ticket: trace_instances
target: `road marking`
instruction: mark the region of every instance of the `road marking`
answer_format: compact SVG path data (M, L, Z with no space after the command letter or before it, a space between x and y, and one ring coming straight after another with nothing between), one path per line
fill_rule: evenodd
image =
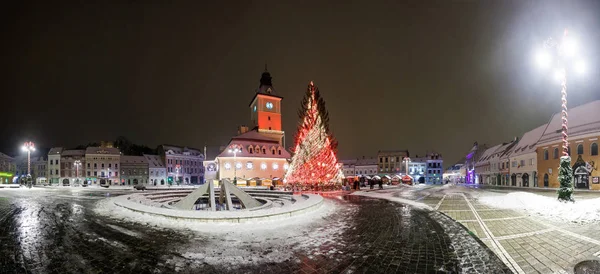
M496 252L495 252L500 258L513 272L521 274L521 273L525 273L521 268L516 262L498 241L494 238L493 234L486 225L481 218L473 206L464 194L461 193L468 206L471 208L473 214L474 214L487 238L491 239L491 245Z
M520 219L528 217L526 216L519 216L515 217L510 217L498 218L482 219L484 221L494 221L507 220Z
M551 228L547 228L549 229L545 229L537 231L525 233L516 234L503 236L497 237L494 238L497 240L504 240L518 238L536 235L545 233L553 231L555 231L555 229Z
M444 195L440 201L438 203L434 209L434 210L438 210L441 205L446 197L448 195Z

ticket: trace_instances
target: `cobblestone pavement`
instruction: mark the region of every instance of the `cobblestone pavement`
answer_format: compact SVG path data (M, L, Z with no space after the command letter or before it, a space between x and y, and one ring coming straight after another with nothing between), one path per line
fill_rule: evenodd
M509 210L493 208L478 202L476 197L484 193L505 193L516 190L495 188L489 189L478 189L454 186L450 187L400 188L393 191L392 196L410 198L420 201L449 216L463 225L474 235L478 237L492 250L516 273L573 273L574 265L582 261L591 259L600 260L600 230L597 224L580 225L554 222L534 216L528 216L522 211ZM575 196L576 200L595 198L599 197L600 193L590 192L576 192ZM556 195L554 191L543 191L527 190L538 194L548 196Z
M444 214L419 210L397 203L355 196L326 200L333 204L340 209L326 219L316 220L304 231L291 226L288 231L274 231L272 237L264 239L213 234L202 234L180 230L160 229L137 223L127 222L98 215L92 210L95 203L109 195L120 195L128 191L44 190L43 189L0 191L0 273L240 273L436 273L509 273L510 271L495 254L458 224ZM296 240L311 238L310 245ZM336 231L330 235L322 231Z

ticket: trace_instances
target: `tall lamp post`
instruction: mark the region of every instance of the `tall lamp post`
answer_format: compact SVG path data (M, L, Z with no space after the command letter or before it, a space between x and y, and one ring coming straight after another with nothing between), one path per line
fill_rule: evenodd
M33 142L25 142L23 146L22 145L22 150L27 152L27 165L28 163L27 170L27 179L28 181L30 176L31 178L30 165L30 155L32 151L35 151L35 146Z
M74 165L76 169L76 182L79 182L79 175L78 170L81 165L81 161L80 160L76 160L75 162L74 160Z
M233 153L234 157L234 185L237 185L237 167L236 156L238 152L242 152L241 151L237 146L231 146L233 147L228 150L229 153Z
M577 58L577 45L574 39L568 35L568 30L565 29L560 41L554 41L551 37L545 41L543 50L537 53L536 60L539 66L543 68L553 67L555 69L554 76L561 84L561 115L562 125L561 129L562 141L562 156L560 159L558 178L560 185L558 192L558 199L562 201L574 201L571 195L573 191L573 174L571 164L571 159L569 154L568 131L567 86L567 66L572 66L577 73L583 73L585 70L585 65L583 61Z

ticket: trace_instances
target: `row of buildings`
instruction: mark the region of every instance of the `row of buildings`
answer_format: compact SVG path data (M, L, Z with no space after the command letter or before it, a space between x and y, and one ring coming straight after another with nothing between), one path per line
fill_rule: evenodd
M502 185L507 186L553 188L559 188L558 175L558 170L562 149L562 137L561 132L562 124L560 112L551 117L550 121L527 132L520 138L516 138L508 142L492 146L475 144L466 156L458 164L450 167L444 174L445 179L456 183ZM569 150L574 178L574 187L580 189L587 189L600 190L600 174L597 164L600 160L599 152L600 124L600 99L574 108L569 110Z
M443 172L443 159L441 154L433 152L429 152L421 157L417 156L411 158L408 150L383 150L377 152L377 157L375 157L344 160L340 161L343 166L344 176L349 180L359 180L363 178L367 180L373 178L393 182L403 180L406 175L414 182L430 184L440 184L444 183L442 178Z
M109 142L99 147L88 147L84 149L67 149L60 147L51 148L46 157L32 157L30 170L32 178L36 184L70 185L74 184L105 185L135 185L140 184L163 185L168 183L191 184L198 184L204 182L204 153L197 149L168 145L160 145L157 150L159 155L150 155L136 156L122 155L118 148L113 147ZM16 183L27 175L27 156L21 156L13 158L1 153L0 158L0 174L3 175L1 183Z

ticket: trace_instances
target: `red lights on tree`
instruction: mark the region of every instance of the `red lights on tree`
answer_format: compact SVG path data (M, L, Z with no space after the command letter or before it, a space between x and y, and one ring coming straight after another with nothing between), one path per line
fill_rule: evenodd
M336 154L337 150L337 142L329 131L329 124L328 113L325 107L325 103L318 90L311 81L309 85L300 109L298 113L301 119L295 138L292 161L285 177L285 183L295 185L312 185L321 184L326 186L330 186L343 179L343 173L338 163Z

